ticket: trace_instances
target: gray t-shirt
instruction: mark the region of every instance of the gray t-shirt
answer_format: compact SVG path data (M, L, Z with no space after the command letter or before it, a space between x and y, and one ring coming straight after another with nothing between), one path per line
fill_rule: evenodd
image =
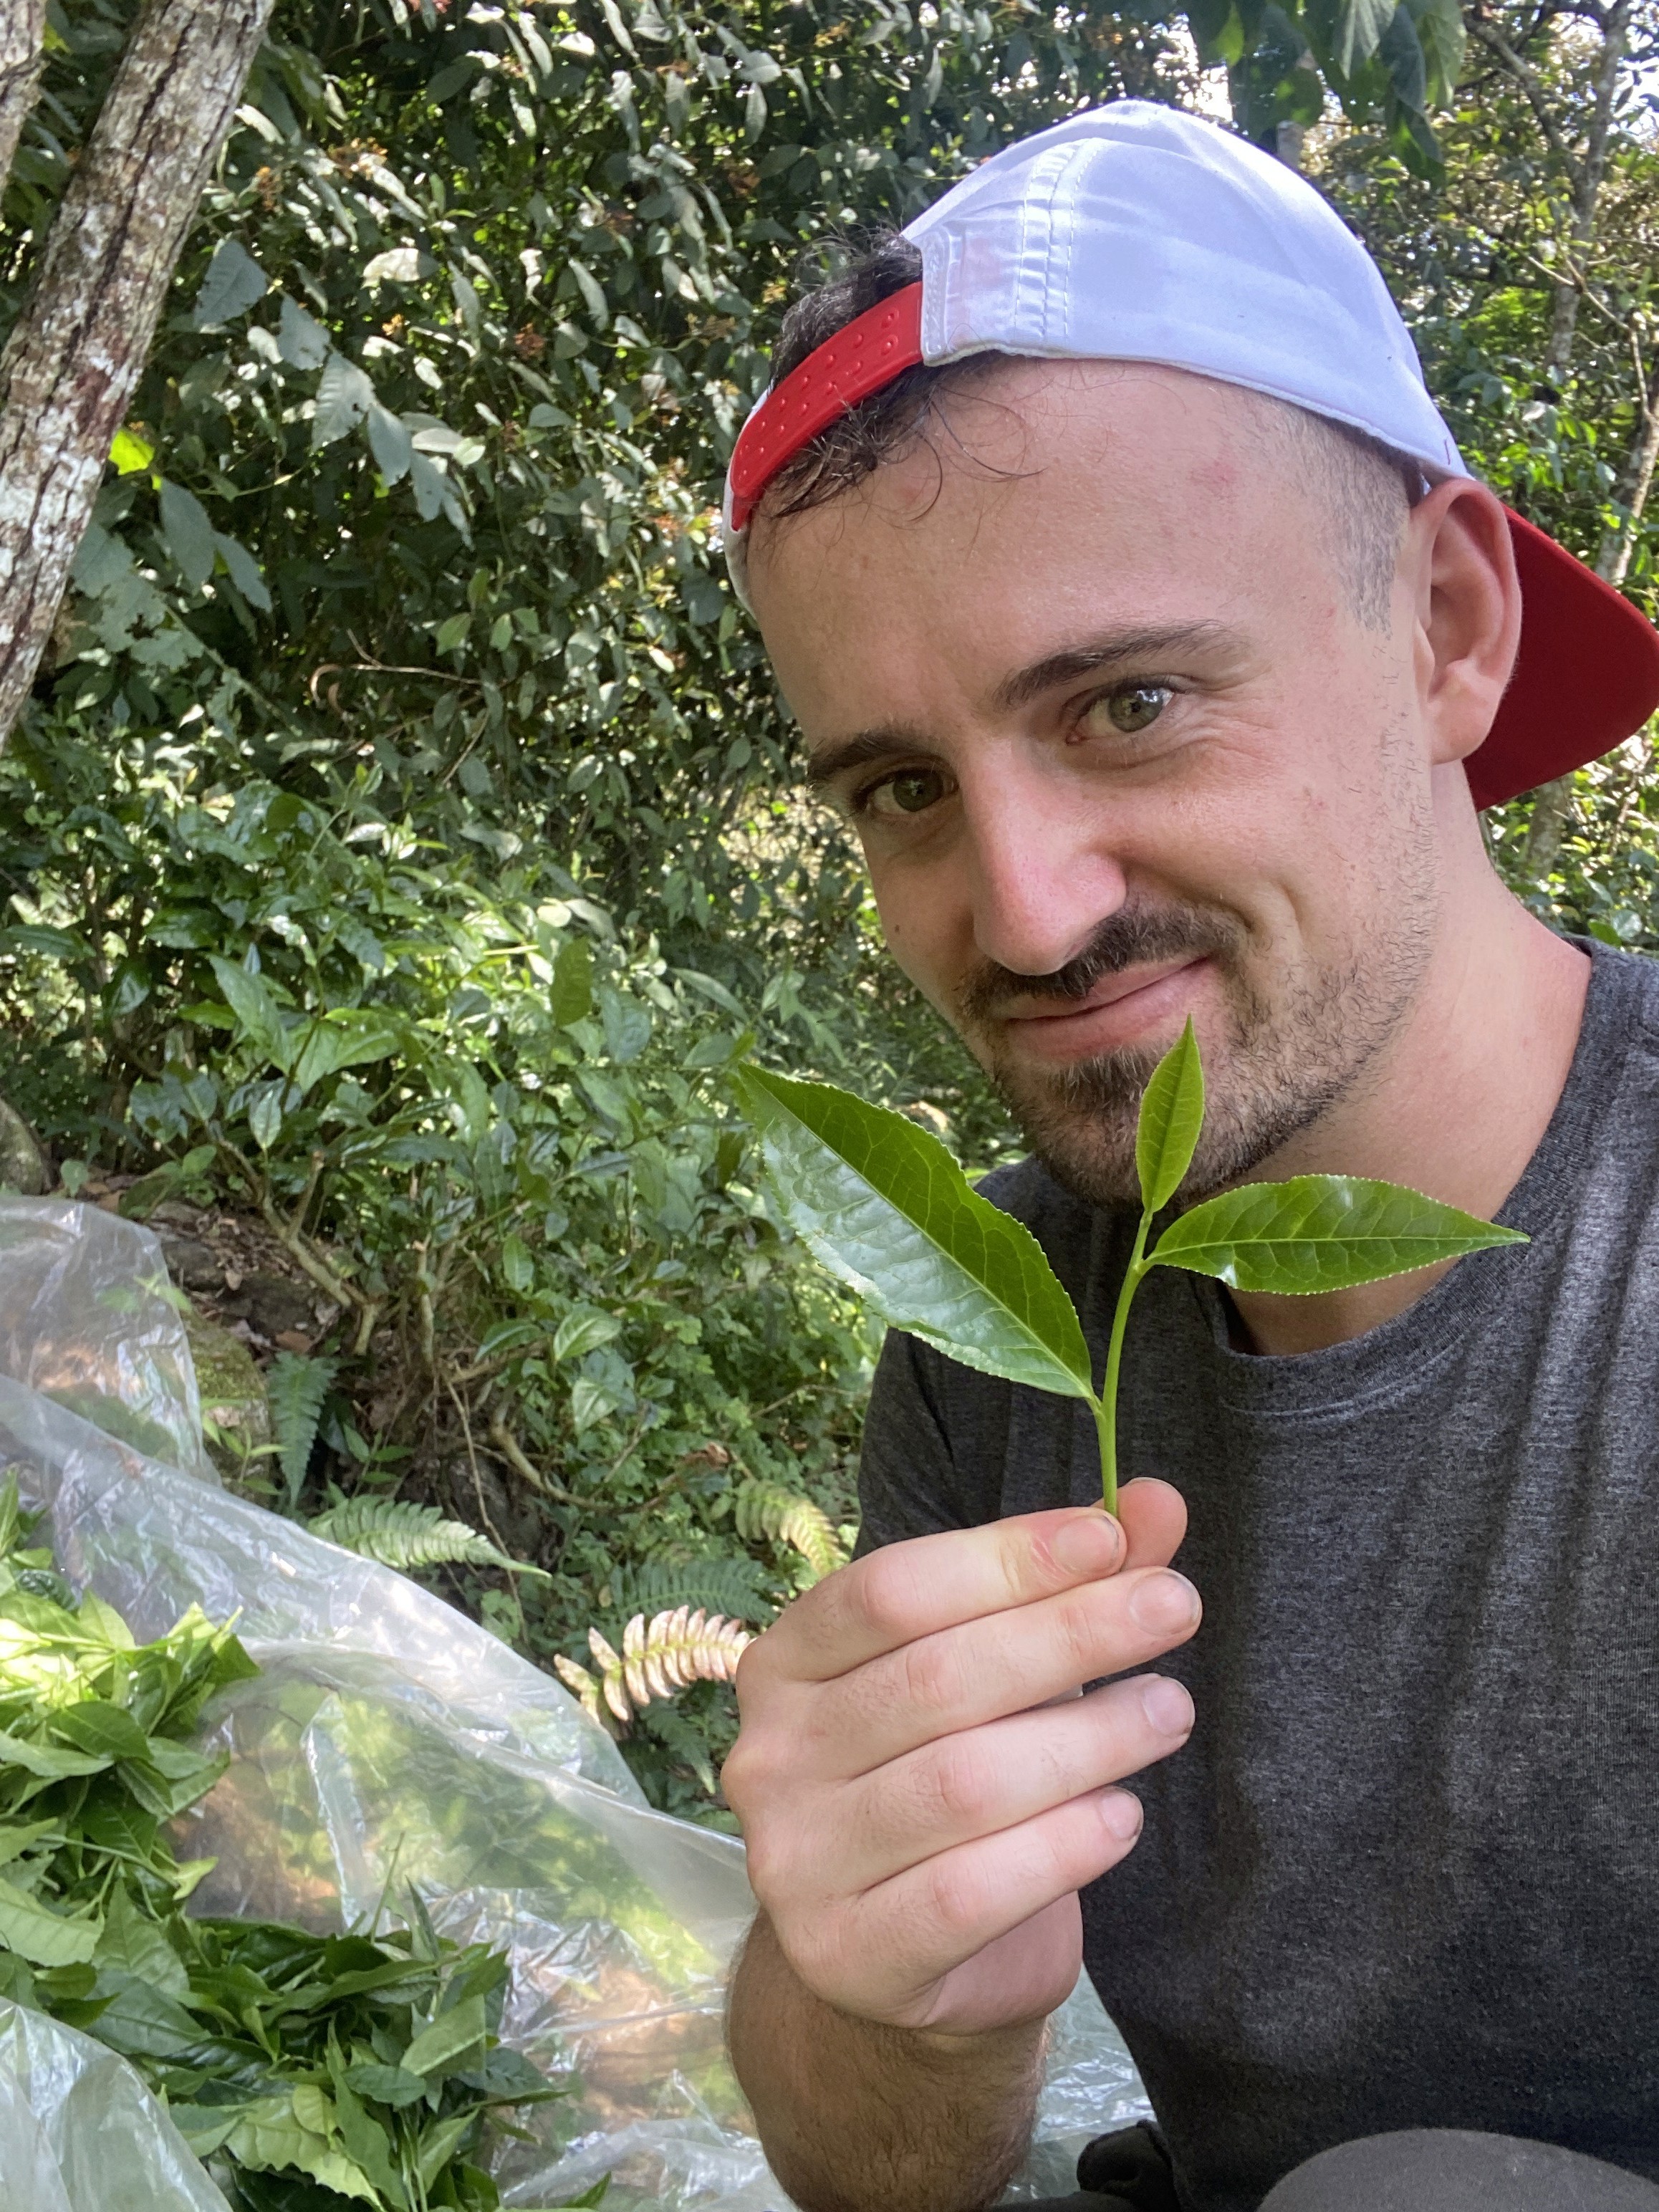
M1533 1242L1465 1260L1405 1313L1357 1340L1297 1357L1251 1357L1231 1350L1219 1287L1169 1269L1152 1272L1130 1322L1121 1412L1121 1472L1173 1481L1191 1511L1179 1564L1204 1595L1206 1622L1191 1645L1158 1663L1190 1686L1199 1717L1189 1745L1136 1780L1147 1814L1137 1849L1084 1894L1087 1969L1129 2045L1168 2137L1188 2212L1249 2212L1279 2175L1339 2140L1405 2126L1475 2127L1553 2141L1659 2179L1659 964L1597 947L1582 1036L1558 1111L1500 1218ZM865 1547L1098 1496L1097 1445L1086 1408L973 1373L896 1332L885 1346L871 1406L861 1475ZM991 1178L987 1193L1032 1228L1079 1305L1098 1365L1133 1224L1085 1207L1030 1163Z

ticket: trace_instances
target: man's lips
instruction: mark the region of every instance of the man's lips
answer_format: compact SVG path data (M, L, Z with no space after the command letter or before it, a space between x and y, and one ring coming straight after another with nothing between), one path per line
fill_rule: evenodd
M1208 966L1208 954L1190 954L1163 962L1143 963L1101 978L1085 998L1073 1000L1013 1000L993 1016L1018 1051L1034 1057L1060 1061L1088 1057L1140 1042L1148 1030L1166 1026L1170 1017L1186 1009L1198 971Z

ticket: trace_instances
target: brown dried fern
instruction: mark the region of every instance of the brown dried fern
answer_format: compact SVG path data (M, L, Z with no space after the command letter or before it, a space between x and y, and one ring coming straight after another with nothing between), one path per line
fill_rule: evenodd
M734 1497L734 1515L738 1533L750 1542L766 1539L788 1545L805 1560L816 1580L846 1563L846 1556L825 1512L809 1498L780 1485L750 1477L738 1486Z
M753 1637L738 1621L683 1607L657 1613L647 1622L643 1613L635 1613L624 1628L620 1654L595 1627L590 1627L587 1641L599 1672L597 1677L575 1661L559 1654L554 1662L556 1673L592 1718L614 1735L628 1726L637 1711L655 1701L672 1698L677 1692L698 1680L730 1681L735 1674L738 1657Z

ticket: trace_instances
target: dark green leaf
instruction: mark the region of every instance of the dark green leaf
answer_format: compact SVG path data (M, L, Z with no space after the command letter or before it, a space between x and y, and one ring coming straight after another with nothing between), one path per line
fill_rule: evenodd
M268 279L255 260L236 240L225 238L216 249L193 307L193 319L198 326L225 323L244 313L264 295Z
M307 312L285 294L282 299L277 334L278 349L283 361L301 370L320 368L331 348L328 332Z
M945 1146L900 1114L871 1105L832 1085L797 1082L749 1066L734 1072L743 1098L758 1128L775 1193L791 1224L826 1265L866 1297L889 1323L921 1336L955 1359L1009 1380L1074 1396L1090 1396L1090 1359L1075 1310L1030 1231L974 1192Z
M224 996L242 1030L273 1064L287 1072L292 1056L289 1034L283 1019L280 1006L261 976L220 956L212 954L209 959Z
M574 1307L562 1317L555 1333L552 1347L556 1360L580 1358L592 1350L614 1340L622 1332L622 1324L616 1316L589 1306Z
M331 2045L328 2056L336 2120L343 2148L397 2212L406 2212L410 2199L392 2161L391 2141L381 2124L365 2110L350 2084L349 2075L337 2046Z
M436 2175L456 2152L462 2142L477 2125L475 2114L464 2112L431 2124L422 2132L416 2155L416 2165L422 2184L429 2188Z
M200 590L213 573L216 550L214 527L204 506L191 493L169 481L163 481L159 495L163 533L169 552L182 575L193 590Z
M97 1966L120 1969L167 1996L183 2002L190 1995L190 1983L185 1966L161 1925L141 1911L124 1885L118 1885L112 1897L102 1934L94 1955Z
M347 1067L374 1063L389 1057L404 1040L402 1025L389 1014L371 1011L340 1010L307 1028L292 1065L292 1079L302 1096L324 1078Z
M271 597L258 564L248 550L238 540L222 532L215 532L214 545L234 586L252 605L267 613L272 610Z
M554 965L551 1010L554 1021L565 1028L587 1018L592 1004L592 963L591 947L586 939L571 937L561 946Z
M366 373L336 351L326 359L319 388L312 434L313 448L322 449L348 434L366 416L375 403L374 386Z
M428 2094L426 2079L401 2067L367 2063L351 2066L346 2072L345 2080L358 2096L398 2109L419 2101Z

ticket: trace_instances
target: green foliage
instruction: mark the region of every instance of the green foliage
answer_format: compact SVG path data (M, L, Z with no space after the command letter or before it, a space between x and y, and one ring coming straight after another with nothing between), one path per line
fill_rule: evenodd
M1505 4L1480 13L1455 112L1438 125L1446 167L1437 188L1405 173L1383 140L1370 132L1334 132L1316 151L1316 177L1376 256L1410 323L1430 382L1468 462L1516 507L1593 565L1624 562L1620 585L1651 617L1658 610L1654 502L1636 498L1651 366L1659 237L1659 169L1651 129L1653 89L1639 68L1620 72L1593 234L1580 235L1581 163L1597 111L1599 33L1591 23ZM1571 815L1559 845L1534 846L1534 798L1528 794L1487 815L1487 836L1498 867L1519 894L1549 922L1620 945L1659 949L1659 831L1650 733L1572 777ZM1565 368L1552 358L1562 270L1570 270L1579 302ZM1488 39L1504 40L1528 74L1524 86L1495 60Z
M1337 5L1297 5L1295 0L1200 0L1188 15L1201 58L1226 64L1232 109L1238 125L1258 142L1273 147L1280 125L1312 125L1322 120L1328 90L1335 94L1346 117L1358 127L1377 126L1390 153L1416 175L1438 179L1442 151L1430 118L1452 99L1464 56L1466 36L1459 0L1338 0Z
M302 1492L326 1396L338 1367L338 1361L283 1352L272 1362L267 1376L267 1391L280 1468L286 1484L290 1510Z
M707 1555L673 1564L659 1560L619 1570L610 1585L610 1604L618 1617L654 1613L685 1606L758 1626L767 1625L775 1611L775 1589L758 1562L745 1556ZM780 1528L760 1530L762 1534L786 1540Z
M512 1559L489 1540L465 1524L443 1516L439 1509L413 1501L360 1496L343 1500L309 1520L310 1532L361 1556L404 1572L456 1562L496 1566L513 1572L540 1574L544 1571Z
M1299 1296L1349 1288L1526 1237L1394 1184L1338 1176L1311 1176L1227 1190L1177 1215L1150 1252L1146 1243L1157 1216L1187 1177L1201 1132L1206 1094L1200 1053L1190 1018L1182 1036L1158 1064L1142 1097L1135 1148L1144 1204L1114 1316L1103 1387L1096 1396L1077 1311L1034 1238L971 1189L941 1146L903 1120L835 1088L742 1069L738 1080L763 1133L764 1157L775 1204L818 1257L887 1318L966 1364L1018 1383L1085 1400L1095 1416L1101 1448L1104 1504L1116 1509L1115 1407L1127 1322L1137 1288L1154 1265L1170 1265L1213 1276L1240 1291ZM775 1502L763 1499L749 1510L772 1526Z
M216 1688L258 1672L232 1634L191 1608L163 1638L138 1647L118 1614L90 1594L78 1602L40 1589L52 1558L28 1547L14 1475L0 1497L0 1991L89 2032L133 2063L242 2212L318 2212L350 2198L392 2212L447 2204L459 2212L491 2212L500 2198L489 2178L469 2161L487 2113L559 2094L539 2072L496 2039L509 1966L505 1954L437 1938L416 1897L410 1930L319 1937L279 1923L190 1918L183 1905L212 1861L178 1862L165 1825L205 1795L225 1767L191 1746L197 1716Z

